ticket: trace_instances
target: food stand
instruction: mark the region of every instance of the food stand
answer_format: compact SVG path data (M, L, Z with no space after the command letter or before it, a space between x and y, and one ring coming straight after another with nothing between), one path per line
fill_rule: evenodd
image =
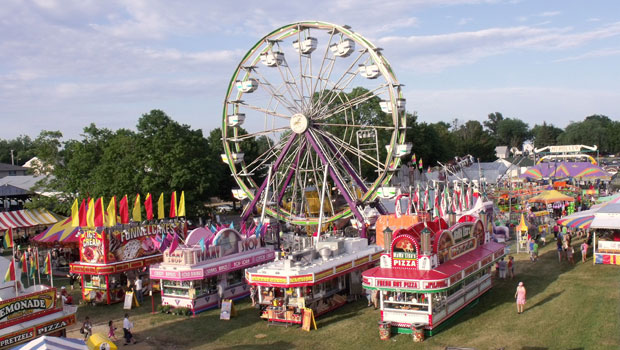
M92 303L104 303L109 304L123 301L127 280L134 275L139 274L151 265L162 261L162 254L155 245L152 238L158 235L165 235L174 232L181 236L184 224L178 222L141 225L136 224L129 226L125 225L108 228L84 229L80 231L79 244L80 262L70 263L70 272L81 275L82 295L84 301Z
M387 229L380 233L383 237L385 252L381 255L380 266L363 272L363 287L380 293L381 321L390 323L392 331L400 333L409 333L423 329L431 336L447 320L473 302L492 287L491 266L505 255L505 245L491 241L488 228L492 223L493 208L491 202L486 202L483 210L477 215L463 215L451 226L442 218L419 222L407 228L398 229L393 232Z
M593 260L594 264L603 264L620 265L620 203L609 203L597 210L592 219L590 226L590 230L594 232L593 238Z
M246 278L249 284L257 287L262 318L272 323L301 324L304 308L311 308L315 316L319 316L345 304L349 296L363 294L361 283L361 272L372 266L378 262L382 248L375 245L368 245L367 239L363 238L321 236L314 246L311 246L310 237L294 236L300 249L292 251L281 259L262 265L246 269Z
M187 243L200 241L193 236L207 229L202 228L194 231L189 235L185 245L181 245L172 252L168 249L164 251L163 263L150 267L150 279L161 279L161 287L162 305L168 305L175 308L182 307L190 309L193 314L218 306L221 298L235 300L248 296L250 291L244 279L244 269L250 267L268 262L275 258L274 249L260 246L260 240L253 236L249 237L243 237L234 229L226 228L209 237L209 235L203 237L208 241L215 242L211 245L203 248L200 244L189 244ZM217 290L221 288L221 295Z
M34 285L24 290L18 282L13 281L9 282L0 282L0 349L8 349L20 344L44 335L57 336L65 336L67 327L76 323L76 316L77 306L63 305L61 300L58 296L56 288L43 285ZM9 260L0 256L0 271L4 272L9 265ZM19 268L16 272L16 280L21 280ZM14 283L18 283L17 289Z

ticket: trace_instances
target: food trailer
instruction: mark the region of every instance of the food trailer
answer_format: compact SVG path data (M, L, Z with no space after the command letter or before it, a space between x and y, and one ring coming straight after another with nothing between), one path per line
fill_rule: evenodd
M103 303L108 304L120 302L124 299L124 293L127 286L127 281L135 279L135 275L141 275L151 265L162 261L162 254L152 241L156 235L164 235L176 233L182 237L184 226L183 222L170 222L166 223L141 225L139 224L118 226L109 228L100 227L93 229L86 229L80 230L79 244L80 262L70 263L70 272L81 275L82 291L83 300L90 303Z
M312 309L315 316L322 315L345 304L350 296L363 294L361 282L361 272L378 263L382 248L375 245L369 245L366 238L323 236L312 246L311 237L294 236L295 244L299 248L288 253L281 259L265 264L247 269L245 277L249 284L258 287L258 300L261 311L261 317L272 323L302 324L304 307Z
M58 298L57 289L44 285L34 285L24 290L19 282L12 281L8 282L0 282L0 349L8 349L20 344L44 335L55 336L66 336L67 327L76 323L76 316L77 306L63 305L62 300ZM9 260L0 256L0 271L4 272L9 267ZM17 281L21 280L21 273L19 268L16 272Z
M504 245L491 241L488 226L492 224L492 203L488 202L478 215L463 215L457 220L456 216L450 218L451 224L440 218L433 220L426 218L409 227L392 230L385 229L381 233L385 251L381 256L380 266L363 272L363 286L369 290L379 290L381 320L391 327L392 332L407 333L414 331L424 331L431 335L448 319L473 302L492 287L491 266L505 255Z
M164 251L163 263L150 267L150 278L161 280L161 287L162 305L168 305L174 308L184 308L191 309L192 315L218 306L221 299L230 299L235 300L248 296L250 292L249 287L245 282L244 269L271 261L276 257L273 248L261 246L261 241L254 236L244 237L234 229L225 228L214 234L205 228L199 228L189 234L185 245L181 245L171 253L170 247Z

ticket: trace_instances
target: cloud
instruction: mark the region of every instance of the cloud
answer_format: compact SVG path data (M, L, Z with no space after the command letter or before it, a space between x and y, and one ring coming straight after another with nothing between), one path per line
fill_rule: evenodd
M462 18L456 23L459 25L465 25L473 21L473 19L468 17L469 18Z
M544 12L537 14L537 16L542 17L552 17L557 16L561 14L561 11L547 11L545 12Z
M597 40L620 36L620 21L588 31L578 32L569 27L561 28L544 28L525 26L502 28L492 28L474 31L422 36L385 36L378 40L378 44L390 52L390 57L396 56L404 69L411 69L422 72L438 72L448 67L474 63L486 57L498 55L513 51L524 50L542 51L559 50L578 47Z
M556 62L561 62L572 61L583 60L593 58L603 57L616 56L620 55L620 49L605 48L605 49L596 50L584 53L580 55L567 57L553 61Z

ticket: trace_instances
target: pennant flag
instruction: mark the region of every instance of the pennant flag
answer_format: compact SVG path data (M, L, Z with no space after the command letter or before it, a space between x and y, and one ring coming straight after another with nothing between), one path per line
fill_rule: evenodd
M72 226L75 227L80 226L79 217L79 206L77 198L76 198L71 208L71 210Z
M165 218L164 209L164 195L162 191L158 200L158 219L161 220Z
M210 230L214 233L218 232L217 231L217 229L215 225L211 224Z
M38 248L35 247L34 249L35 253L35 262L36 268L38 271L40 266L39 257L39 253Z
M136 222L138 222L142 221L141 211L140 194L137 194L136 197L133 207L132 212L132 220Z
M52 273L51 264L51 255L49 251L48 250L44 263L44 274L50 275L50 277Z
M30 269L29 274L31 278L34 278L35 272L37 268L36 266L35 268L35 260L33 255L31 255L29 261L30 259Z
M162 238L162 241L159 248L160 252L162 252L162 253L168 248L169 244L168 240L164 238Z
M116 226L117 222L116 211L116 200L114 195L110 200L106 210L106 214L107 214L105 218L106 224L107 227L111 227Z
M435 187L434 192L433 215L435 217L439 217L440 213L439 212L439 203L438 189L439 188Z
M85 227L88 225L87 222L87 216L86 203L85 199L83 199L79 209L79 225L77 226L81 226Z
M22 273L26 274L28 273L28 269L26 255L25 253L21 256L20 260L21 258L22 269Z
M87 226L93 228L91 227L95 227L95 221L94 223L95 215L95 204L93 199L91 198L88 203L87 214L87 218L86 216L87 222Z
M98 198L100 199L97 199L94 205L94 227L103 227L104 225L104 217L103 210L104 206L102 197Z
M12 229L10 226L7 231L5 231L4 239L3 240L3 244L5 249L12 248L13 246L13 234Z
M180 217L185 217L186 215L185 204L184 191L182 191L180 198L177 212L177 216Z
M14 261L15 260L11 259L10 263L5 275L4 280L6 282L8 282L16 280L16 273L15 268Z
M119 210L120 222L121 224L125 224L129 223L128 201L127 196L128 195L126 195L120 200L119 205Z
M176 191L173 191L171 196L170 207L169 217L171 218L175 218L177 215L177 208Z
M147 220L152 220L153 218L153 208L152 197L150 193L147 193L144 204L145 209L146 213Z
M422 158L420 158L419 163L419 169L423 169L423 162Z
M417 162L416 158L416 154L414 153L412 157L412 164L415 166Z
M205 240L204 236L199 242L200 247L202 252L204 253L206 249Z
M173 236L172 241L170 244L170 249L169 254L171 254L177 249L178 245L179 238L178 237L177 233L175 232Z

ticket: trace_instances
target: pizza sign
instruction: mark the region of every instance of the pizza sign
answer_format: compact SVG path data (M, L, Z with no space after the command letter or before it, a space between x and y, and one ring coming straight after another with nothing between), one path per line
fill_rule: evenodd
M417 253L419 251L417 243L414 238L409 235L400 235L395 238L392 244L392 267L397 268L416 269L418 260Z

